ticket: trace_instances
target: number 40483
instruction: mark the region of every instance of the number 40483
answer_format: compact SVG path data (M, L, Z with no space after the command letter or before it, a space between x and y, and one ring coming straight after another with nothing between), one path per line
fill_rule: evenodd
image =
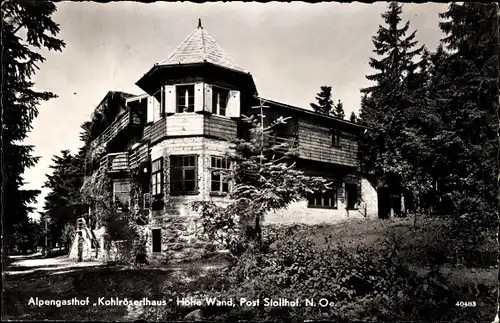
M476 302L474 301L459 301L454 305L461 307L474 307L476 306Z

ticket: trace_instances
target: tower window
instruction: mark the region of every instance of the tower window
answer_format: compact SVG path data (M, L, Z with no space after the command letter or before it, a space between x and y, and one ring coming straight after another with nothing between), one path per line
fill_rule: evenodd
M177 106L176 111L177 113L190 112L194 112L194 85L181 85L183 86L178 86L176 87L177 99Z
M223 194L225 193L229 193L229 182L231 166L231 162L224 157L220 157L212 156L211 159L211 170L210 168L211 176L211 193L219 193Z
M221 88L213 87L212 109L212 113L224 116L226 115L226 111L228 98L229 91Z
M163 160L164 159L160 158L152 162L152 176L151 174L152 181L152 196L158 196L162 194L163 192Z
M198 185L197 184L198 180L197 171L197 155L180 155L178 156L171 156L171 195L197 194Z

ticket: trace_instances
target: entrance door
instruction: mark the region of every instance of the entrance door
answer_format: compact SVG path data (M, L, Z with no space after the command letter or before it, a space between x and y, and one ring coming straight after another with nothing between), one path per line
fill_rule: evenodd
M346 183L346 185L347 209L352 210L350 209L355 209L356 205L358 201L358 189L357 184L353 183Z
M390 214L391 204L391 197L388 188L382 187L384 188L380 188L377 192L378 200L378 217L382 219L388 219Z

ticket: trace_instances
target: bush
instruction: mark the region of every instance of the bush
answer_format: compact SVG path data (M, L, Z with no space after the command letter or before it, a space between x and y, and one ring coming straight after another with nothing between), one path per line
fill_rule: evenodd
M236 318L250 320L348 320L377 321L400 320L412 320L432 322L438 320L453 320L466 317L476 320L490 319L488 311L494 310L494 292L491 287L469 283L458 285L452 283L437 271L415 272L409 268L408 254L397 250L389 241L383 246L372 247L354 243L319 246L309 239L307 232L300 226L279 228L267 228L267 236L262 246L249 248L229 271L229 288L220 292L219 297L223 299L233 298L238 300L242 297L251 300L269 298L273 299L284 298L289 300L300 299L302 307L237 307L220 310L209 318L213 320L229 320ZM455 306L458 300L478 300L489 298L481 307L465 309ZM323 298L333 302L336 306L318 307L303 307L305 298L317 300Z
M215 297L225 300L232 298L237 302L235 307L202 306L190 307L169 306L165 308L148 310L145 318L159 320L180 320L196 308L207 320L296 321L308 320L361 321L414 321L425 322L465 320L472 321L491 321L493 312L496 308L495 288L486 282L473 284L470 277L457 281L436 271L432 271L415 265L415 257L425 250L439 246L438 239L424 241L431 236L405 226L398 226L394 233L397 238L393 239L389 235L382 245L382 239L372 247L354 242L338 244L334 242L345 238L341 235L321 243L312 235L322 228L327 234L329 227L293 226L264 227L262 245L251 244L230 268L207 273L197 270L185 270L181 276L169 279L159 292L162 296L174 299L178 296ZM293 300L300 298L302 307L262 307L264 298ZM336 306L303 307L305 298L317 300L324 297ZM239 298L251 300L260 300L260 307L239 307ZM456 306L457 301L468 301L475 300L478 306L467 308ZM419 247L415 254L409 253L412 244ZM417 232L424 236L416 243ZM443 246L451 247L448 242Z
M392 290L406 269L393 261L390 253L380 253L366 247L356 246L340 246L320 250L310 241L296 234L291 234L296 228L286 228L282 233L276 232L271 236L279 237L279 240L269 239L269 243L262 248L249 248L231 270L231 288L223 293L223 297L245 298L253 300L260 299L261 305L264 298L273 298L300 299L303 303L306 298L318 300L323 298L335 303L335 307L264 307L253 309L236 309L217 318L227 319L245 312L246 318L255 320L283 318L304 319L320 319L324 317L342 319L345 306L368 295L385 295Z

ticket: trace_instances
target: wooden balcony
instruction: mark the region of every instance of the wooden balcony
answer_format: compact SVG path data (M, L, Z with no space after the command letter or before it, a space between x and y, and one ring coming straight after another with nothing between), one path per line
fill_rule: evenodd
M111 153L106 155L101 158L100 164L100 168L105 170L108 173L114 173L127 172L130 170L129 161L129 156L128 152L121 152L117 153Z
M130 168L132 169L137 167L143 162L148 159L149 155L149 145L147 144L143 144L134 149L130 152L129 163Z
M125 129L131 124L130 119L130 113L128 111L124 113L109 126L91 143L95 147L102 146L106 146L108 142L117 136L121 131Z

